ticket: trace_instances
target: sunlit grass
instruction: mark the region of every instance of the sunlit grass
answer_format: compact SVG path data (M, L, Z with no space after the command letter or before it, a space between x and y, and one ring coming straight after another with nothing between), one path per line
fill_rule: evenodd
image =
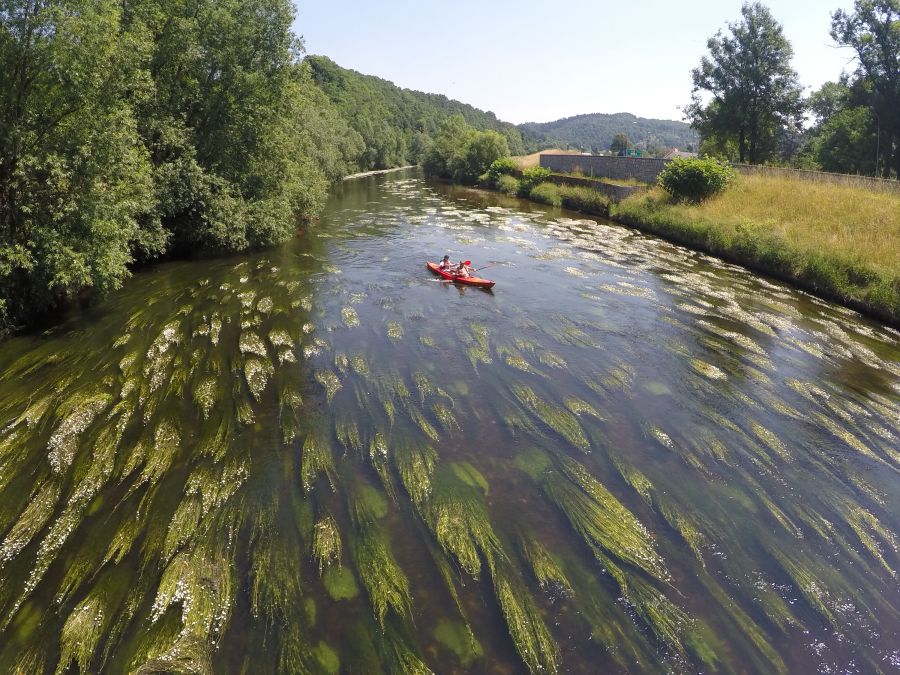
M900 195L829 183L816 183L792 178L743 175L723 194L697 205L674 203L659 189L631 197L614 208L614 216L635 225L802 284L833 298L861 303L878 315L896 320L900 317Z

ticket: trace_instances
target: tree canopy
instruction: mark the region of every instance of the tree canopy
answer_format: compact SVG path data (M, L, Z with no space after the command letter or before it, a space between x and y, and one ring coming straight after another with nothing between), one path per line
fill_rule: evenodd
M744 3L741 12L742 20L728 25L729 34L720 31L706 42L710 54L702 58L700 66L692 71L693 99L685 114L704 139L717 138L721 149L732 139L736 140L737 159L741 162L759 163L765 161L775 152L780 130L792 126L797 127L802 109L801 90L796 73L791 66L792 49L780 26L766 7L758 3ZM711 101L704 102L703 93L711 95Z

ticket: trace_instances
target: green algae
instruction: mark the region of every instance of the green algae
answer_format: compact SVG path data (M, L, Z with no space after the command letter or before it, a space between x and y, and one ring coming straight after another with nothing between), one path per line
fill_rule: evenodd
M470 346L466 349L466 353L473 367L477 374L478 368L478 364L482 364L487 365L492 364L493 360L488 350L481 345L476 344Z
M439 433L435 428L425 417L419 410L412 406L409 407L409 413L415 423L424 434L433 441L439 441L440 437Z
M463 622L446 619L440 619L433 632L434 639L453 653L461 665L468 668L472 662L481 658L484 653L482 645L475 639L467 625Z
M328 568L321 577L325 588L332 600L336 601L351 600L359 594L359 588L355 577L352 572L345 566L336 565Z
M489 491L489 486L487 481L481 473L470 462L453 462L448 465L455 475L467 485L471 487L480 490L486 497Z
M403 338L404 332L403 326L398 322L393 321L389 321L387 329L387 335L390 340L395 342L400 340Z
M568 369L568 364L565 359L551 351L545 350L540 350L537 355L540 362L542 364L549 367L559 369Z
M516 456L514 462L516 467L521 471L533 479L538 480L540 476L552 468L552 462L550 456L540 449L535 447L531 447L520 453Z
M341 316L344 323L348 328L351 328L359 326L359 318L355 308L348 306L341 309Z
M453 431L461 428L450 408L442 402L437 402L431 407L434 414L440 423L445 433L449 434Z
M340 671L340 659L336 653L325 641L321 641L312 649L312 653L316 661L323 671L329 675L337 675Z
M352 450L361 455L363 451L363 447L358 426L355 420L345 418L337 421L335 425L335 433L338 440L348 452Z

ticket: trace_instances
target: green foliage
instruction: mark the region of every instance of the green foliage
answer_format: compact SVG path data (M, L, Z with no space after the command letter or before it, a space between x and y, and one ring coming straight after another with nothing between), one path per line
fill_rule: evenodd
M883 159L879 163L878 171L884 178L900 176L900 78L900 4L895 0L855 0L852 12L840 9L832 15L831 37L840 45L853 48L859 66L854 76L852 87L864 91L862 103L868 106L879 123L877 127L881 142L877 146Z
M471 184L476 182L481 175L485 173L494 161L509 154L506 139L500 134L494 131L478 131L469 126L460 114L446 120L441 126L425 156L423 164L427 173L459 182Z
M551 174L550 170L543 167L529 167L522 172L522 176L519 183L519 188L518 192L519 196L525 197L529 196L533 188L547 180Z
M497 182L497 188L502 192L511 196L519 193L519 180L509 175L501 175Z
M729 164L710 158L676 158L668 162L658 177L658 184L676 199L696 203L704 200L725 189L735 177L735 171Z
M327 96L362 139L363 147L356 161L361 170L378 169L423 162L443 123L452 117L461 116L467 125L479 131L494 131L504 140L512 154L523 154L525 150L521 133L514 125L497 120L493 113L485 112L442 96L400 88L385 80L342 68L324 56L308 56L304 62L310 66L315 83Z
M707 41L710 56L704 56L699 67L692 71L693 89L692 103L686 108L687 117L704 138L711 136L737 140L739 162L761 163L773 155L779 132L792 125L796 127L802 108L800 100L802 89L799 84L797 74L790 66L792 49L782 30L767 8L758 2L743 4L741 21L729 25L729 36L718 33ZM701 97L701 91L712 94L712 100L706 104Z
M163 0L124 4L108 0L53 1L33 5L11 2L0 3L0 328L28 320L70 299L117 288L128 275L128 264L170 253L230 252L284 241L294 233L295 216L314 213L322 206L331 182L347 172L362 143L314 83L299 59L301 46L290 30L295 12L288 0L229 1L197 4Z
M610 200L606 195L592 188L580 186L560 185L557 190L562 202L562 206L569 209L595 214L604 215L608 215Z
M609 150L618 155L624 155L626 150L634 146L625 133L617 133L610 144Z
M541 183L532 189L529 196L532 200L552 206L558 207L562 205L563 201L562 197L559 192L558 186L552 183Z
M814 139L811 141L809 150L822 170L843 173L871 175L875 173L876 137L876 122L869 108L860 106L841 110L831 115L816 131Z
M486 181L493 185L497 185L501 176L505 175L514 176L518 174L520 170L516 162L512 158L507 156L494 160L491 164L486 173Z

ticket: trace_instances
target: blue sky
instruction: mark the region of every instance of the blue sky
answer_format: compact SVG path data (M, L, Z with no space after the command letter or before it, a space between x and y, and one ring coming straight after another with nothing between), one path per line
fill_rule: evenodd
M516 123L551 120L584 113L630 112L643 117L682 119L678 107L690 101L690 73L706 52L706 39L740 17L741 0L711 2L647 0L540 2L533 0L461 0L454 2L395 0L314 2L295 0L298 12L295 30L304 37L307 53L327 55L341 66L387 79L400 86L444 95L495 113L501 119ZM850 50L837 48L829 36L831 11L851 8L850 0L771 0L767 4L794 47L793 65L803 85L813 89L855 67Z

